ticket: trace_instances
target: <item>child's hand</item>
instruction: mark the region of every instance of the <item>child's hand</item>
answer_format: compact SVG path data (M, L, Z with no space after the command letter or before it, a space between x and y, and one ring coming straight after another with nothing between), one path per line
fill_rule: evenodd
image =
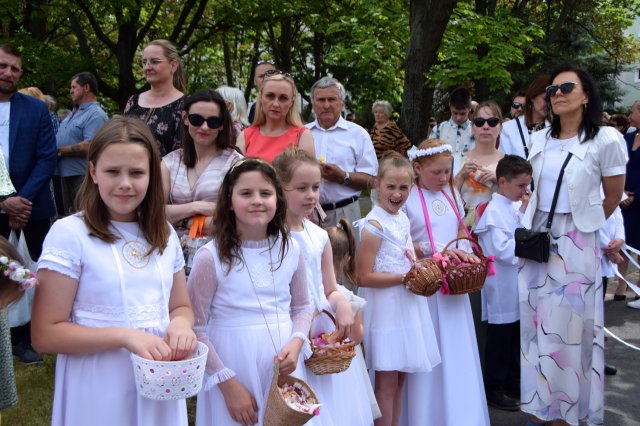
M243 425L253 425L258 423L258 407L254 398L247 389L234 378L230 379L218 384L218 386L222 393L229 413L235 421Z
M187 320L181 317L174 317L171 321L166 331L164 338L171 350L171 360L175 361L184 359L190 355L195 348L197 340L196 336Z
M350 305L347 301L343 299L338 304L336 311L336 333L335 335L336 341L342 341L346 338L350 336L352 328L354 324L354 315Z
M158 361L170 361L172 352L170 347L162 338L146 332L134 329L127 329L125 348L131 352L143 358Z
M299 355L303 341L298 338L293 338L288 344L283 347L281 351L276 357L280 361L279 370L280 375L288 375L292 373L296 369Z
M529 202L531 195L531 191L528 189L527 189L521 198L521 201L522 203L520 207L520 211L523 213L525 212Z
M464 263L481 263L480 259L475 255L456 248L452 248L446 251L446 256L449 257L453 264Z
M624 243L624 239L614 239L610 241L607 247L602 248L603 253L609 255L609 254L618 253Z
M612 253L606 254L607 258L613 263L617 265L623 262L624 261L624 257L618 252L616 252Z

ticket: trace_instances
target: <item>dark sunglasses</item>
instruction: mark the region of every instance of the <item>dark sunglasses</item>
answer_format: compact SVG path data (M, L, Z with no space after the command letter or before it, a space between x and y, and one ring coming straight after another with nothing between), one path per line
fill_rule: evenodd
M523 103L517 102L512 102L511 107L515 109L520 109L524 107Z
M495 117L491 117L486 119L484 118L476 118L473 120L473 124L477 127L483 127L486 122L490 127L496 127L500 122L499 118Z
M546 93L548 97L554 97L559 89L562 94L568 94L572 92L578 83L574 82L566 82L559 85L550 85L546 87Z
M222 117L212 116L205 119L202 115L196 114L189 114L188 119L189 123L195 127L200 127L206 120L207 126L211 129L218 129L222 124Z
M264 76L265 78L269 76L276 75L282 75L291 79L294 80L294 78L292 74L279 70L275 69L271 69L266 71L265 70Z

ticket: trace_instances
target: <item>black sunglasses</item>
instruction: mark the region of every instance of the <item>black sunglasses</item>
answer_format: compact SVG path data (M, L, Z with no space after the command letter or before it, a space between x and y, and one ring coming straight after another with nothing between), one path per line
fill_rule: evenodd
M207 126L211 129L218 129L222 124L222 117L212 116L205 119L202 115L196 114L189 114L188 119L189 123L195 127L200 127L206 120Z
M484 118L476 118L473 120L473 124L477 127L483 127L486 122L490 127L496 127L499 123L500 125L500 119L496 117L491 117L486 119Z
M511 107L515 109L520 109L524 107L523 103L519 102L512 102Z
M276 75L282 75L291 79L294 80L294 76L291 74L290 73L275 69L271 69L266 71L265 70L264 76L265 78L269 76Z
M562 94L568 94L572 92L578 83L574 82L566 82L559 85L550 85L546 87L546 93L549 98L555 96L558 90L559 89Z

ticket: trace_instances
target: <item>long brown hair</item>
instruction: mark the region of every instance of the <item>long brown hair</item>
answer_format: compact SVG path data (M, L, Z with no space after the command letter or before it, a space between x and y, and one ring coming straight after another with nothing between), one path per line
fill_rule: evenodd
M216 243L220 260L227 265L227 274L235 263L244 263L240 252L241 242L238 233L235 213L232 208L232 196L233 190L241 174L255 171L260 172L264 178L274 186L276 197L276 210L274 218L267 224L267 236L280 237L282 241L278 260L279 266L287 252L289 235L286 226L286 219L287 205L283 190L274 168L268 163L258 158L249 157L238 161L226 174L221 185L213 217L213 228L215 232L213 236Z
M103 151L110 145L131 143L140 145L147 151L149 160L149 183L144 199L138 207L138 222L144 236L151 246L148 255L157 248L161 254L166 247L170 233L165 214L165 202L163 193L159 152L154 137L146 124L138 118L116 116L101 127L94 137L89 147L87 159L94 167L98 162ZM100 196L98 186L94 183L88 167L85 176L76 198L76 205L79 209L85 211L83 217L90 234L108 243L112 243L121 238L109 230L110 221L109 210Z
M348 220L341 218L337 227L329 227L327 231L333 254L333 259L334 269L342 262L345 256L349 256L349 260L343 268L342 272L344 276L350 284L356 284L355 271L356 267L355 258L356 244L354 232Z

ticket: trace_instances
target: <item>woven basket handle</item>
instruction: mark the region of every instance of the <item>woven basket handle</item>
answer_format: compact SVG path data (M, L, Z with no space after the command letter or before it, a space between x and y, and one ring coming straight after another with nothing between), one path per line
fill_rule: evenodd
M456 242L460 240L467 240L471 242L478 252L481 258L482 258L486 257L483 252L482 248L479 245L473 238L465 237L461 237L454 239L447 244L442 251L443 254L449 247L451 245Z
M314 348L314 345L312 339L311 333L313 326L314 321L316 317L322 314L326 314L331 320L336 328L337 326L336 321L334 316L328 311L324 309L320 311L316 310L313 315L310 324L308 335L309 342L311 347Z

